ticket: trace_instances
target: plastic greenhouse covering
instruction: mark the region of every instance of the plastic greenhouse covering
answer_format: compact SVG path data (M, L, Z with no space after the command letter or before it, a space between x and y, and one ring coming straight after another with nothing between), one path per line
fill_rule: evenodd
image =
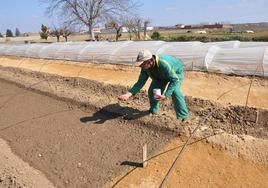
M175 42L153 41L144 41L136 42L132 41L116 42L70 42L64 43L40 44L0 44L0 56L15 56L48 59L55 59L79 61L95 63L124 64L131 65L135 62L138 52L142 49L147 49L156 54L169 54L181 59L185 66L186 70L194 70L216 72L228 74L268 76L268 42L242 42L238 41L218 42L209 43L195 42Z

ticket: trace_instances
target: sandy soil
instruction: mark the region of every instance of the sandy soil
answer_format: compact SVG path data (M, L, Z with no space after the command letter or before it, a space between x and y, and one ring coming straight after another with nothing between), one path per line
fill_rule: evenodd
M11 101L7 107L1 109L0 130L0 136L6 140L16 154L35 168L41 171L58 187L99 187L105 183L105 187L157 187L167 171L181 146L185 142L184 137L173 139L163 151L155 152L171 139L173 134L161 133L164 131L153 131L120 116L109 114L104 111L96 111L74 105L32 92L6 82L1 81L0 86L5 93L13 92L24 93ZM197 140L189 147L167 183L167 187L179 186L184 187L253 187L265 187L267 183L268 167L262 165L258 165L248 160L230 155L225 148L213 145L208 138L206 142ZM132 171L133 166L139 166L141 161L141 146L145 143L149 143L149 165L146 169L138 168ZM26 177L18 177L12 182L24 182ZM7 99L2 96L0 104ZM13 171L8 171L11 175L14 179ZM15 162L20 160L16 157ZM264 145L262 149L268 148ZM33 177L35 181L39 180Z
M36 170L31 167L26 163L20 159L20 158L13 154L10 148L6 142L4 140L0 139L0 149L1 147L0 154L0 187L3 188L23 188L25 187L34 188L38 187L43 188L52 188L54 187L45 177L41 172Z
M32 166L40 170L58 187L99 187L113 177L120 174L129 167L126 165L120 165L129 161L140 162L142 156L141 151L142 146L146 143L150 144L150 148L149 153L155 151L165 144L169 139L170 135L157 132L147 129L143 129L139 126L130 124L122 119L117 119L112 115L106 114L96 111L81 111L78 107L38 94L25 90L1 81L0 83L1 91L10 92L16 90L16 92L25 92L24 94L13 99L9 105L1 109L0 128L0 137L6 140L16 154L26 161ZM0 99L1 104L6 101L6 97Z
M214 111L206 123L208 128L213 129L221 129L232 134L241 134L250 135L259 138L268 138L268 111L249 107L236 106L232 106L225 107L218 103L213 103L207 100L189 97L185 97L191 114L189 121L181 124L180 121L176 120L171 100L165 100L161 105L160 115L152 118L148 118L145 113L148 109L148 98L146 92L141 92L127 102L118 102L117 96L127 91L125 87L118 85L105 84L91 80L79 78L66 77L23 70L15 68L2 68L0 70L0 74L2 78L21 84L26 87L44 92L47 94L74 101L91 106L97 107L109 113L115 113L128 119L134 119L136 124L137 119L147 123L150 128L158 129L156 128L166 129L177 132L188 131L201 119L202 119L213 110ZM7 93L10 98L16 97L16 93L11 94ZM9 105L10 100L3 104L5 106ZM158 125L156 126L150 126L150 124ZM181 128L183 124L185 128Z
M253 108L229 105L227 106L198 98L186 97L192 116L188 122L182 123L175 120L171 102L167 101L161 105L162 111L159 116L148 116L147 110L148 104L146 93L142 92L130 101L123 103L118 103L116 97L127 90L124 84L119 85L108 79L104 83L78 78L64 77L20 69L8 68L0 67L0 77L18 84L16 85L0 80L0 137L5 139L15 153L33 167L43 172L53 184L59 187L97 187L109 182L106 186L133 187L156 187L164 176L180 146L185 141L183 135L173 140L163 151L159 151L170 139L183 134L187 136L200 120L214 109L218 109L208 119L199 131L195 139L205 141L193 144L187 150L167 184L169 188L174 185L182 187L253 187L259 187L266 186L268 157L268 130L267 111ZM153 158L146 169L138 168L120 182L118 180L128 172L131 166L138 166L141 159L141 148L144 143L149 143L149 156ZM104 66L110 72L115 67ZM170 152L165 152L173 148ZM157 155L164 152L165 154Z
M210 145L203 142L195 142L190 145L185 153L178 162L170 177L164 186L169 188L178 187L253 187L268 187L268 167L257 165L249 161L245 161L238 158L234 158L228 154ZM182 139L175 139L165 148L163 152L156 156L151 156L151 157L146 168L136 168L106 184L106 187L114 187L121 188L125 187L134 188L157 188L159 186L177 155L183 144Z
M55 60L45 60L25 58L5 57L0 57L0 65L8 67L19 67L31 70L38 71L66 76L76 76L110 84L118 84L124 86L132 86L138 78L139 72L141 70L128 67L121 67L109 65L96 65L87 63L83 63ZM231 104L242 105L246 104L251 78L247 77L231 76L208 73L196 72L186 72L185 80L182 86L182 89L185 95L219 102L226 105ZM251 87L248 102L248 106L264 108L268 108L268 80L264 78L255 78ZM145 88L148 88L149 82Z

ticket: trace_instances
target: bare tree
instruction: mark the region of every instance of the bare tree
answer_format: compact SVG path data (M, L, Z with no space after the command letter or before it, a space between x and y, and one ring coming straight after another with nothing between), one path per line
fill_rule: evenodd
M53 29L49 32L49 35L57 38L57 42L61 41L60 40L60 36L62 35L62 29L59 27L55 27L57 26L53 25Z
M129 39L132 40L132 35L135 31L136 26L135 19L134 17L130 16L126 16L125 18L124 16L123 23L123 24L127 29L129 35Z
M144 40L146 40L147 33L147 29L148 25L152 22L148 19L147 19L145 20L144 21Z
M100 23L105 23L108 19L120 16L121 15L133 12L139 5L137 4L136 0L42 0L48 4L47 11L45 11L51 15L56 13L62 17L66 22L71 23L81 24L87 26L91 37L94 41L94 36L93 27Z
M121 27L117 21L113 20L109 20L111 21L107 21L109 22L105 24L105 27L109 29L115 29L116 31L116 41L118 41L118 38L121 36L119 36L121 28Z
M59 26L57 26L53 25L53 31L52 29L49 33L50 36L57 37L57 42L61 41L60 40L60 36L64 37L66 42L68 41L68 36L70 36L73 32L73 28L70 26L65 25Z
M133 21L134 22L134 26L133 31L136 36L137 41L138 40L141 40L141 36L140 35L141 29L142 19L139 17L135 17Z
M122 34L121 31L122 33L122 29L124 26L124 19L122 18L118 20L114 20L116 19L110 21L106 24L106 28L110 28L115 29L116 33L116 41L118 41Z
M65 39L66 43L68 41L68 37L73 33L73 29L69 26L63 26L61 30L62 30L62 35Z
M65 39L65 43L66 42L68 41L68 37L71 35L71 31L67 29L63 29L62 31L62 35Z

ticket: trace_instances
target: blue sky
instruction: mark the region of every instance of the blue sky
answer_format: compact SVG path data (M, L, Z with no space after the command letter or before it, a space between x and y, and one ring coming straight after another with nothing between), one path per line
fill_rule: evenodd
M161 26L174 25L178 23L191 24L196 24L202 22L208 22L212 23L219 22L228 21L232 23L259 22L268 22L268 0L143 0L139 0L142 5L139 9L139 13L142 17L151 19L154 25ZM35 32L39 31L41 23L50 25L52 21L50 18L46 17L44 13L46 5L39 2L39 0L13 0L9 1L5 0L0 0L0 32L4 33L8 27L14 31L17 26L21 32L31 31Z

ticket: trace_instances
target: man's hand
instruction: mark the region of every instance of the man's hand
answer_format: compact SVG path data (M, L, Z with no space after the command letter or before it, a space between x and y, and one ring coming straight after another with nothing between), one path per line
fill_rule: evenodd
M159 95L159 97L158 95L156 99L155 97L155 100L159 100L158 101L166 99L167 98L163 95Z
M129 92L125 94L118 97L119 100L121 100L125 101L129 99L132 95L133 94Z

